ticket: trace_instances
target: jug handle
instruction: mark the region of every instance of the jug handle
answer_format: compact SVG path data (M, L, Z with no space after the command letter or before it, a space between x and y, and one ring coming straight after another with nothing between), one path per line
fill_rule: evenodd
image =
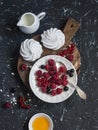
M42 12L37 15L37 16L39 20L41 20L45 17L46 13L44 12Z

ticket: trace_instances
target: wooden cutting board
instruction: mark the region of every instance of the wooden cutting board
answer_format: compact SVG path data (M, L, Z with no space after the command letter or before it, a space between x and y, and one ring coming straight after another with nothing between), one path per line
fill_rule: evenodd
M64 46L60 48L61 49L55 51L48 49L43 46L43 55L42 53L41 57L48 55L52 55L57 54L63 50L65 48L73 42L71 40L72 38L75 34L79 28L80 27L80 23L74 19L70 18L69 18L66 23L64 27L63 31L65 35L65 40L66 38L65 43L67 44L64 44ZM37 61L33 62L29 62L24 60L23 59L20 55L19 57L17 67L17 68L19 75L25 86L29 87L29 77L30 69L29 67L26 71L22 71L21 69L21 66L23 63L31 66ZM74 61L73 59L72 63L74 66L78 74L79 74L81 63L81 59L79 51L77 47L75 45L74 53L73 51ZM39 41L41 40L41 36L39 35L37 35L33 37L35 40Z

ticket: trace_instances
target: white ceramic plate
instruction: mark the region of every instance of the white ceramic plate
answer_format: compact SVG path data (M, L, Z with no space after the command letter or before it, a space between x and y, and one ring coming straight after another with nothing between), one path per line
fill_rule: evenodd
M45 65L49 58L50 59L54 59L56 61L56 65L59 66L61 65L59 64L62 64L66 66L67 70L72 69L72 67L75 71L74 70L74 75L75 76L71 77L71 81L75 84L77 84L77 74L75 69L71 62L65 58L57 55L49 55L41 58L37 61L35 63L31 69L29 77L29 82L31 89L36 96L40 99L46 102L51 103L58 103L63 101L69 98L73 93L75 89L76 88L72 87L69 83L67 86L69 87L68 91L64 91L60 94L53 96L49 94L45 93L42 92L38 86L36 86L36 78L35 80L36 76L35 75L36 71L40 69L39 67L42 65Z

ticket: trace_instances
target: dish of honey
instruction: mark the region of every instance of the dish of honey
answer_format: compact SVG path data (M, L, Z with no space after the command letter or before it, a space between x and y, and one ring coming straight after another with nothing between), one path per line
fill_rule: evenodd
M50 126L49 120L45 117L44 116L40 116L36 118L35 119L32 123L32 130L49 130Z

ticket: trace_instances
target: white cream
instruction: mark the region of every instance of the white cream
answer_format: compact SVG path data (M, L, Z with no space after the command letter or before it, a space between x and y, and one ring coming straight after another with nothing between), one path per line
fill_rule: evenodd
M42 47L39 42L33 39L27 39L21 43L20 51L20 55L22 56L24 60L28 61L32 61L31 62L36 60L41 57L42 51L43 53Z
M54 50L57 50L63 46L65 42L65 37L64 33L60 30L56 28L51 28L43 32L43 34L41 36L41 42L42 42L44 47Z

